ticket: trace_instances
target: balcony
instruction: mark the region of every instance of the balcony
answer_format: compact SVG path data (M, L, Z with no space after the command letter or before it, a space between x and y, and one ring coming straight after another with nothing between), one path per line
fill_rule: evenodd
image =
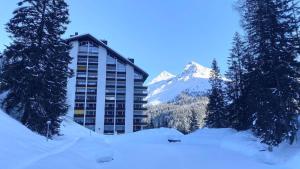
M134 118L147 118L149 116L145 114L140 114L138 115L134 115Z
M116 109L113 107L105 107L105 111L113 111ZM117 106L116 111L125 111L125 107L118 107Z
M75 99L75 102L85 102L85 99Z
M86 66L87 65L87 61L78 61L77 64L79 66Z
M86 107L86 110L96 110L96 107Z
M134 93L134 96L147 96L149 94L147 93Z
M149 124L145 122L144 122L134 122L134 126L135 125L145 126Z
M146 111L148 109L145 107L134 107L134 110L141 111Z
M147 104L149 102L146 100L134 100L134 103Z
M149 88L147 86L143 86L137 85L139 86L134 86L134 89L138 89L147 90Z
M84 107L76 107L76 105L74 109L77 110L84 110Z
M93 103L97 102L96 101L96 99L87 99L86 102Z

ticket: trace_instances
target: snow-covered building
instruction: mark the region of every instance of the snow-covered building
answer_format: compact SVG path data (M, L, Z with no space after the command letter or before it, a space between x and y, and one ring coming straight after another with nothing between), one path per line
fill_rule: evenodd
M74 77L68 80L68 85L67 98L69 106L69 111L74 118L74 121L86 127L99 133L109 134L118 133L127 133L140 130L145 126L144 119L146 116L144 112L147 109L143 106L148 102L145 99L147 95L147 88L144 83L148 76L146 72L135 64L133 59L127 59L108 46L106 41L98 39L89 34L80 35L76 34L67 39L67 41L72 47L70 51L70 54L73 60L70 66L74 71Z

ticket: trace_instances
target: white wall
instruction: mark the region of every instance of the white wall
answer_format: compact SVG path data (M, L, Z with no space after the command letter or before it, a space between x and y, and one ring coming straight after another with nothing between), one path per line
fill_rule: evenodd
M125 114L125 133L128 133L133 132L133 116L134 92L134 68L131 66L127 64L126 67L126 91Z
M106 79L106 63L107 51L105 48L101 47L99 47L98 62L98 72L97 91L97 96L96 115L96 120L95 131L99 133L103 133L104 131L104 124L105 106L105 97Z
M74 117L74 113L75 99L76 81L77 63L77 58L79 43L78 41L74 41L70 44L72 45L72 49L70 51L70 55L73 59L70 65L68 66L74 71L74 75L73 77L68 79L67 86L67 103L69 106L67 116L71 117L72 118Z

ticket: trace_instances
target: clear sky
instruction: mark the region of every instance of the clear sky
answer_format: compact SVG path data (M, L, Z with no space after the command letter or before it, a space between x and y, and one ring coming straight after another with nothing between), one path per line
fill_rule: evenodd
M166 70L174 74L180 73L185 65L190 61L195 61L205 66L209 67L213 58L216 58L219 64L223 73L227 67L227 58L231 44L234 32L240 31L238 12L234 8L234 4L235 0L66 0L69 4L71 22L66 33L65 38L77 31L80 34L89 33L100 39L104 39L108 40L108 45L126 57L133 57L137 65L149 73L151 79L162 71ZM4 50L4 45L9 43L9 39L4 26L12 16L12 12L16 7L17 0L0 0L0 51Z

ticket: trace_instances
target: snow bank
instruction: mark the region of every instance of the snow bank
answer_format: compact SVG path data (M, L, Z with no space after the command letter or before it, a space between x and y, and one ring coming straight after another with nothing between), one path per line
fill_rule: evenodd
M206 145L214 146L219 148L236 152L242 155L248 156L250 158L265 164L272 165L276 165L293 169L297 169L300 164L300 142L293 145L289 145L288 143L283 143L278 147L274 148L273 152L267 151L267 145L260 143L259 139L256 138L250 131L238 132L232 129L211 129L203 128L205 129L200 129L190 134L183 138L183 143L187 144Z
M286 143L282 144L271 153L266 151L261 151L266 149L266 145L260 143L249 131L241 132L237 132L231 129L201 129L188 135L184 135L174 129L169 129L165 128L146 130L130 134L113 136L105 136L97 134L73 122L70 118L66 118L63 122L61 128L61 132L63 136L56 137L48 142L44 137L32 132L18 122L1 111L0 112L0 169L64 169L68 168L77 169L93 169L97 168L110 169L124 168L133 169L196 169L200 168L213 169L299 169L300 163L300 143L291 146ZM181 139L180 143L169 143L167 139Z
M153 129L143 130L138 132L130 133L125 135L111 136L107 136L107 137L110 141L111 142L125 142L138 144L143 143L143 144L147 143L156 144L161 144L168 143L168 139L175 138L180 138L184 135L183 134L175 129L165 128L161 128L157 129Z
M0 168L7 169L54 169L52 168L60 169L64 168L81 169L89 169L98 168L101 162L113 159L113 152L108 144L106 139L99 135L75 123L70 119L66 118L63 122L61 128L61 132L63 136L56 137L52 140L46 141L46 138L31 131L17 121L13 119L0 110Z

